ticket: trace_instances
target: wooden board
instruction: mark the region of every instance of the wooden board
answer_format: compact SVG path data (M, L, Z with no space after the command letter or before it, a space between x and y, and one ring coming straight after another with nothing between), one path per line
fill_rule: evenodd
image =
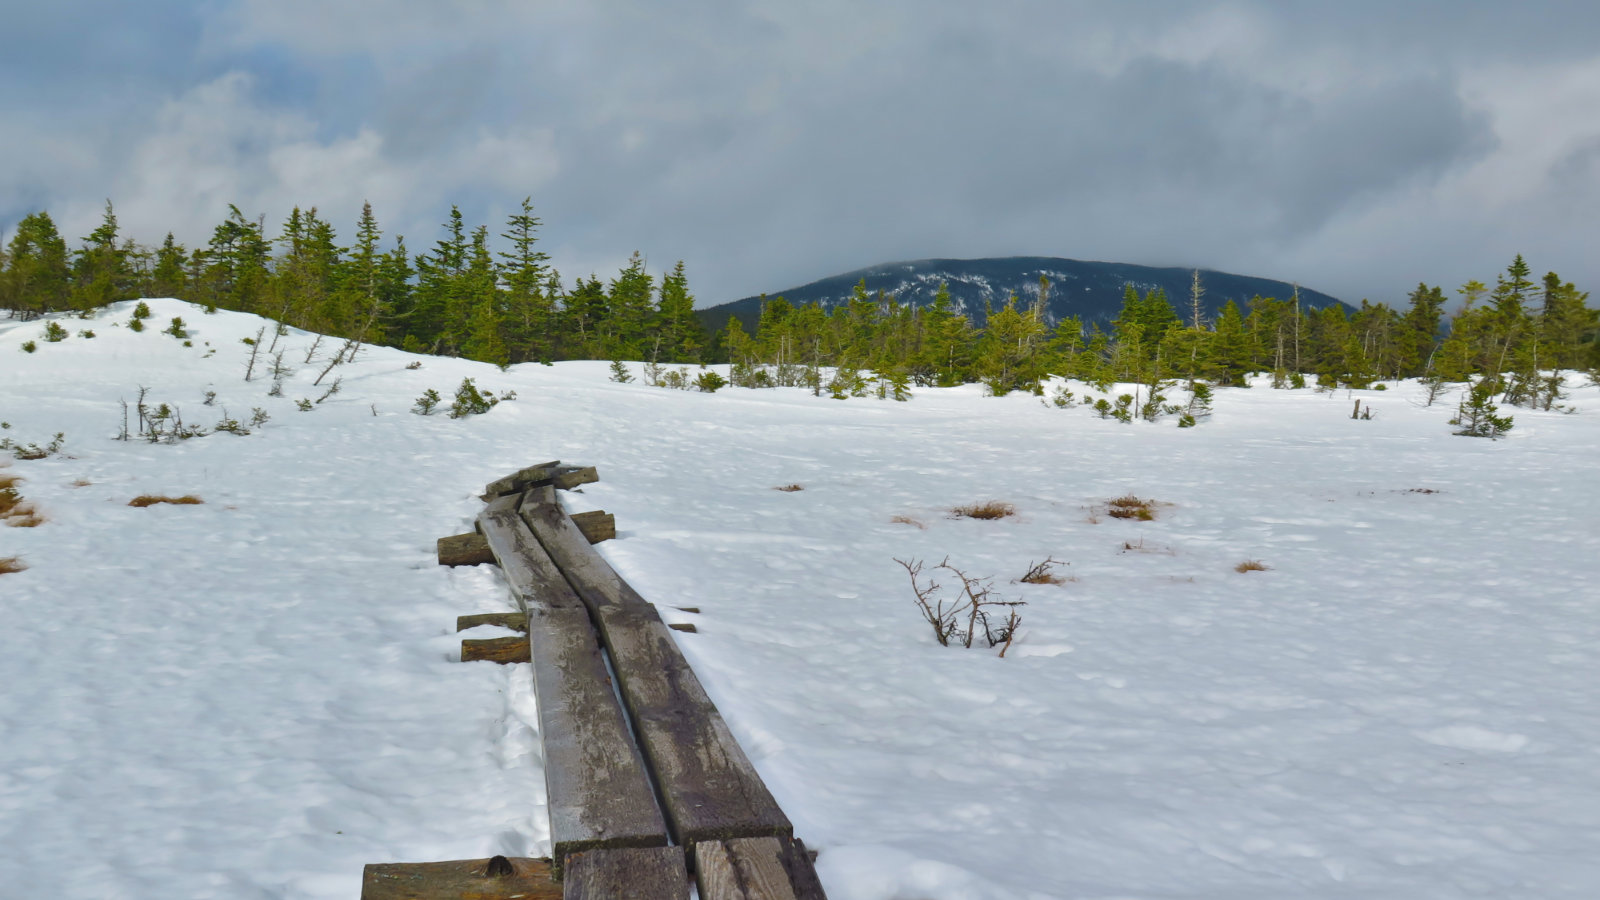
M468 533L437 539L437 557L440 565L453 566L474 565L493 563L495 559L487 543L479 533Z
M814 866L814 856L805 846L802 840L796 838L787 842L782 842L782 861L789 876L790 882L797 900L828 900Z
M521 612L499 612L458 616L456 625L458 632L482 625L492 625L511 629L523 632L527 632L527 621L526 614Z
M570 517L591 545L597 543L616 538L616 530L614 516L603 511L572 513Z
M683 849L675 846L647 849L597 850L576 854L569 859L563 884L565 900L688 900L689 884Z
M600 651L600 645L588 611L516 512L516 495L492 501L478 522L497 554L513 594L526 609L534 684L540 725L554 865L559 875L569 854L592 848L656 847L668 844L667 831L640 753L631 736Z
M482 661L489 661L502 664L526 663L531 661L531 653L528 639L523 637L504 637L488 639L466 639L462 641L461 662Z
M595 467L561 467L551 483L556 487L563 490L571 490L585 484L594 483L600 480Z
M525 468L489 483L480 498L487 501L507 494L520 493L530 484L540 480L547 483L558 474L556 470L560 461L550 461Z
M488 875L491 859L480 859L425 863L368 864L364 869L360 900L514 900L562 900L562 888L552 879L550 859L509 858L511 875Z
M695 876L700 900L798 900L782 858L782 847L778 838L744 838L727 841L704 841L695 845Z
M620 691L659 791L675 838L681 844L746 837L792 836L792 826L770 794L687 663L659 614L600 557L560 508L551 487L534 488L525 494L521 509L533 532L592 613L618 677Z

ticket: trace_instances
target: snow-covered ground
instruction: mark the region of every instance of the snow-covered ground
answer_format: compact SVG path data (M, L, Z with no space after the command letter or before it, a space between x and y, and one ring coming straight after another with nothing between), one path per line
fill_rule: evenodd
M1 468L47 521L37 528L0 528L0 557L20 556L29 568L0 578L0 897L13 898L355 898L363 863L547 853L539 754L527 667L459 663L455 615L510 608L496 570L437 567L433 539L469 529L483 483L547 458L598 466L602 480L565 501L616 513L620 537L599 549L669 619L699 625L679 643L818 862L833 900L1009 898L1586 898L1600 896L1600 388L1574 387L1575 415L1520 410L1507 440L1455 438L1446 423L1454 401L1422 409L1416 384L1363 393L1376 418L1352 421L1346 392L1225 390L1200 428L1118 423L1023 396L984 398L977 387L919 391L913 402L835 401L795 390L686 392L608 382L605 362L495 367L372 348L340 370L341 391L306 413L294 401L319 397L305 333L289 333L283 398L266 397L271 377L242 378L256 318L155 300L150 329L130 332L131 303L65 325L74 336L46 344L43 323L0 320L0 417L11 440L42 443L65 431L64 454ZM1020 637L1007 655L935 646L896 558L945 559L1027 604ZM171 445L113 441L140 386L203 426L262 407L272 418L248 437L216 434ZM517 399L462 421L408 411L425 388L449 396L465 376ZM1128 493L1160 502L1155 521L1118 520L1095 510ZM993 499L1015 504L1016 516L992 522L949 518L949 507ZM1074 579L1060 586L1011 583L1049 555ZM203 505L128 507L144 493L201 496ZM191 325L193 348L159 332L175 314Z

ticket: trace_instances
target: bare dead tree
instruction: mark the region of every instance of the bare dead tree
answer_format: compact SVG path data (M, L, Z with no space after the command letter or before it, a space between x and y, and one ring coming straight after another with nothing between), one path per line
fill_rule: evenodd
M245 377L247 383L253 378L253 369L260 351L261 342L265 332L265 325L258 330L257 335L250 342L251 352L247 366L247 371Z
M933 569L946 571L961 583L959 594L952 598L943 597L940 585L930 577L925 586L919 581L923 571L921 560L894 560L906 569L911 580L916 603L924 618L928 622L941 646L949 646L953 639L968 649L981 631L989 648L1004 644L1007 649L1022 621L1016 607L1026 605L1026 601L1008 601L992 597L992 579L972 577L950 564L947 557ZM998 607L1008 609L1006 623L997 626L991 623L990 612Z

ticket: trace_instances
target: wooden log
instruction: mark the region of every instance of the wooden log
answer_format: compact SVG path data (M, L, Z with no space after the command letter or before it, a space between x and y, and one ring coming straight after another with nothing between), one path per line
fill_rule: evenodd
M522 637L502 637L489 639L466 639L462 641L461 662L482 661L489 661L501 664L526 663L532 661L528 638Z
M780 839L770 837L737 839L726 841L702 841L694 846L695 876L700 900L798 900L783 862Z
M482 535L474 532L441 538L437 542L437 553L439 564L447 566L461 566L493 563L495 559Z
M557 488L564 490L571 490L585 484L594 483L600 480L595 467L561 467L558 473L551 483Z
M550 461L521 469L505 477L489 483L480 497L486 501L508 494L521 493L528 485L540 480L546 483L557 474L556 470L560 461Z
M689 884L683 848L674 846L645 849L614 849L594 850L576 854L569 859L563 883L564 900L688 900Z
M697 633L697 627L691 623L670 623L667 628L676 631L686 633Z
M525 610L543 752L553 863L559 878L568 855L594 848L659 847L668 844L668 833L640 752L633 740L611 682L589 612L516 512L518 498L514 495L492 501L477 520L500 562L517 602Z
M674 837L683 846L701 841L767 836L792 837L792 826L772 797L689 666L659 614L600 557L557 504L552 487L530 489L520 508L535 535L592 613L617 675L619 688L661 796Z
M492 625L524 632L528 630L526 613L518 612L496 612L459 616L457 620L457 632L462 631L482 625Z
M360 900L514 900L562 900L562 888L552 879L550 859L496 857L492 859L480 859L425 863L368 864L364 869ZM510 869L510 874L489 874L492 862L497 873Z
M616 538L616 530L614 516L603 511L583 512L571 514L571 519L591 545L600 542Z

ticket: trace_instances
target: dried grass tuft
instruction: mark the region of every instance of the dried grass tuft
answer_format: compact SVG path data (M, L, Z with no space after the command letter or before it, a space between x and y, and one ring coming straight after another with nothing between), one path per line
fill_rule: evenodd
M926 525L920 521L911 517L902 515L896 515L890 518L890 522L896 524L904 524L913 526L921 530L926 530Z
M956 507L951 510L952 515L959 518L969 518L981 520L995 520L1015 515L1015 508L1012 504L999 501L989 501L984 503Z
M84 487L93 485L93 482L86 478L80 477L73 480L70 484L74 487Z
M803 485L795 483L775 487L774 490L785 492L796 492L804 490Z
M0 557L0 574L9 574L19 572L24 570L28 567L22 563L20 557Z
M161 495L141 495L130 501L128 505L134 507L143 508L158 504L189 505L201 504L205 501L198 497L193 495L186 495L178 497L172 497Z
M1246 560L1241 562L1234 567L1235 571L1241 573L1245 573L1253 571L1266 571L1271 568L1258 560Z
M1145 500L1131 494L1111 500L1106 504L1106 514L1113 518L1124 519L1132 519L1142 521L1150 521L1156 518L1154 509L1156 504L1153 500Z

